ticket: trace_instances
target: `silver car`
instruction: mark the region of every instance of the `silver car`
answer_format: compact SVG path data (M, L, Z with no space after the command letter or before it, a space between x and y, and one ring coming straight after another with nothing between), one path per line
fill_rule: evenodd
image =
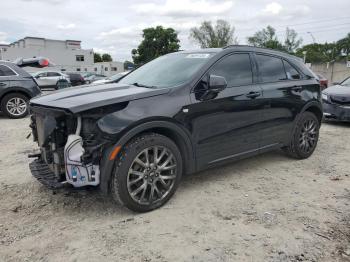
M41 71L32 74L40 88L52 88L59 89L60 85L60 83L65 82L69 84L70 83L69 76L60 72L50 71Z

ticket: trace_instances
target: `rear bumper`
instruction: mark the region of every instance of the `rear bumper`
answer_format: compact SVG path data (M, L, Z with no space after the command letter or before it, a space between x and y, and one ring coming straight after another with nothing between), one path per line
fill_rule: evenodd
M324 119L328 120L345 121L350 121L350 106L346 106L334 104L325 103L324 101L323 106L323 113Z

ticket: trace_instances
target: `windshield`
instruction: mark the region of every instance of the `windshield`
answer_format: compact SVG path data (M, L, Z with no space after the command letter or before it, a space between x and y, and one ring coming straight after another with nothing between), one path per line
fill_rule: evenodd
M343 82L341 84L342 86L346 86L350 87L350 78L347 79Z
M119 83L130 84L135 84L139 86L154 87L152 88L172 87L177 86L189 80L215 53L175 53L160 57L142 66L121 79Z
M116 74L112 76L108 77L108 80L114 81L119 79L120 78L125 74L123 73L120 73Z

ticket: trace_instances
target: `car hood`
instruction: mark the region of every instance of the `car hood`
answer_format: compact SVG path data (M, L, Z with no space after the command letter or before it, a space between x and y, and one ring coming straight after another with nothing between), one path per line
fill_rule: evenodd
M77 113L99 107L148 97L155 96L167 93L171 90L167 88L157 89L138 87L132 85L128 85L113 83L114 84L89 85L73 87L57 91L50 94L44 95L31 99L30 104L32 106L39 106L50 107L67 110L73 113Z
M350 87L348 86L334 85L329 87L324 90L323 89L323 93L327 94L328 95L338 95L347 97L348 95L350 98Z

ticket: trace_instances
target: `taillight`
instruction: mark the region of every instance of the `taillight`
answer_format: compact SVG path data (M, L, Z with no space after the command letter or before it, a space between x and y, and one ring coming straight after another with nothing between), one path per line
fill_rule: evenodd
M49 60L47 59L42 59L39 61L39 65L42 67L47 67L49 64Z

